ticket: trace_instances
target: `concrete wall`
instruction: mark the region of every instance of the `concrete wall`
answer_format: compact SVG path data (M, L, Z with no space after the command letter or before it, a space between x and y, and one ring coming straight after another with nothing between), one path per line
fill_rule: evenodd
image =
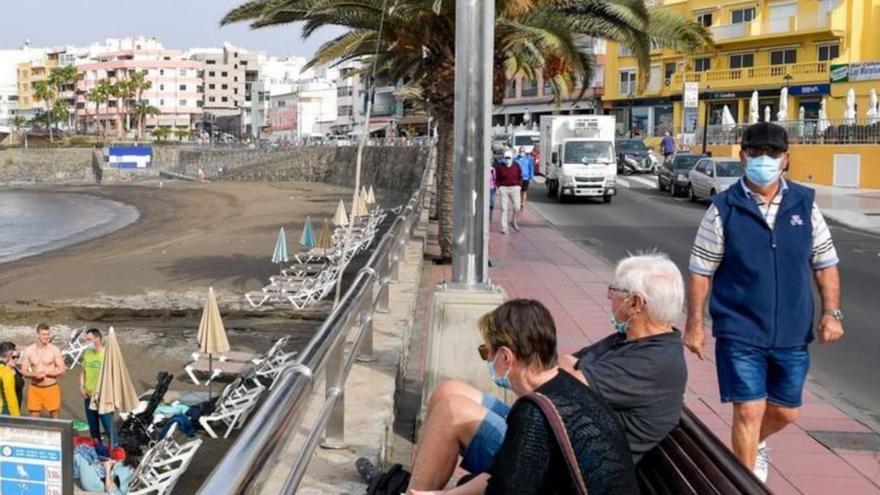
M66 149L14 149L0 150L0 184L7 183L44 183L95 182L95 177L92 164L94 150L87 148L68 148Z

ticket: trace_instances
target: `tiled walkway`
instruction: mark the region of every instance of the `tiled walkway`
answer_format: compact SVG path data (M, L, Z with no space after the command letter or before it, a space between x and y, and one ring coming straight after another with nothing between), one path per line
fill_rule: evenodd
M490 244L490 258L493 264L490 274L492 281L503 286L509 297L524 297L538 299L548 307L556 321L560 352L572 352L607 335L611 330L609 321L610 313L606 292L613 275L613 267L601 257L567 238L543 220L531 209L527 208L521 221L522 231L501 235L494 224ZM811 494L880 495L880 453L875 452L831 450L812 438L806 431L870 432L870 430L807 390L800 421L770 439L772 467L768 484L776 494ZM711 343L707 347L708 360L702 361L686 351L689 374L686 403L714 433L728 445L732 410L730 405L722 405L718 399L713 347ZM431 278L436 281L449 277L451 270L447 267L434 266Z

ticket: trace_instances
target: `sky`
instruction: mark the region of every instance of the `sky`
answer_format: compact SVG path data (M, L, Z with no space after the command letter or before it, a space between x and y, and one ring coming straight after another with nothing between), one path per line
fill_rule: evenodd
M155 36L169 49L183 49L194 47L219 47L225 41L244 48L280 56L287 55L311 56L322 43L345 31L340 28L323 28L304 41L298 24L252 30L244 23L220 27L219 20L230 10L246 0L0 0L0 49L21 47L27 38L33 46L86 45L108 38L119 38L134 35Z

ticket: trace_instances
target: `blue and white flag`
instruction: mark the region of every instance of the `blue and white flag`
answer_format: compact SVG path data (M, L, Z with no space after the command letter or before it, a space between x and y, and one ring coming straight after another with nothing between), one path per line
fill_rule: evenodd
M151 166L151 146L110 146L108 149L108 164L110 168L127 169L143 169Z

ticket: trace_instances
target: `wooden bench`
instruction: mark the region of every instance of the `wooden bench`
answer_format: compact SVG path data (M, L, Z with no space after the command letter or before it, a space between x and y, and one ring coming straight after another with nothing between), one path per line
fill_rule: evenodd
M689 409L684 408L679 426L643 458L636 469L642 495L684 495L688 494L701 495L734 495L739 494L758 495L771 493Z

